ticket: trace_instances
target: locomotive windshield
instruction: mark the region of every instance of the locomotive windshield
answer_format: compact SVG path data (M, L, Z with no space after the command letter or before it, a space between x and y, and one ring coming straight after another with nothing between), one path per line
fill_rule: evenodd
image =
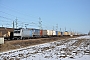
M20 33L20 31L14 31L14 33Z
M15 28L14 33L20 33L20 29L16 29Z

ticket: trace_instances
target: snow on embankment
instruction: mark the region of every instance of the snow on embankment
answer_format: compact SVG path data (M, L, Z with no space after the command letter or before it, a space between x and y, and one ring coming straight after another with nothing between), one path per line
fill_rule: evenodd
M88 36L82 36L75 38L70 38L73 39L90 39L90 35L86 35Z

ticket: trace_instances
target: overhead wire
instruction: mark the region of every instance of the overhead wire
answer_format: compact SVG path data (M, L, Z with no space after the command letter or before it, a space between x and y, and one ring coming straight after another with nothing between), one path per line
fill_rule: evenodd
M15 12L19 14L21 14L25 16L31 17L33 16L27 15L15 10L15 9L10 8L3 5L2 7L3 7L8 10ZM2 11L0 11L1 12L8 15L15 17L16 17L16 16ZM22 23L26 23L30 25L31 24L27 22L23 22L19 21ZM38 25L38 23L34 23L33 25L36 24L34 25ZM3 17L4 18L8 19L9 18ZM16 18L20 18L22 17L18 17ZM32 17L34 18L35 18L37 17ZM48 26L47 26L48 28L50 27ZM26 18L21 18L24 19ZM9 20L11 20L10 18ZM46 26L45 25L45 27L46 27Z
M5 11L0 11L2 13L15 17L22 19L29 20L29 19L24 18L13 15L9 13L3 12Z
M13 19L2 16L0 16L2 18L12 21Z
M20 12L13 8L5 6L4 4L1 4L1 6L10 11L12 11L25 16L28 17L26 16L34 18L38 18L40 17L31 16ZM1 11L3 13L16 17L15 15L12 15L5 12ZM26 19L24 20L28 20L30 19L20 18L22 17L18 17L16 18Z
M0 12L11 16L16 17L16 16L5 12L1 11ZM12 20L12 19L1 16L0 17L7 19ZM19 21L19 22L24 23L30 24L32 23L24 22ZM19 17L17 18L25 19L25 20L27 19Z
M38 18L38 17L25 14L20 12L13 8L5 6L3 3L1 6L10 11L12 11L22 15L34 18Z
M29 24L31 27L31 24L35 24L33 22L31 23L25 22L17 21L24 24ZM11 14L1 11L0 12L11 16L17 17L15 15L11 15ZM1 17L6 19L13 20L11 19L6 17L0 16ZM24 19L23 17L22 19ZM20 18L20 17L19 16L19 18Z

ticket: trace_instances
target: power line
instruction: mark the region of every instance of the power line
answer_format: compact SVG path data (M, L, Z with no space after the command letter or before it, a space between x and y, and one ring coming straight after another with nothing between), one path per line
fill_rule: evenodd
M11 7L7 7L2 4L1 6L10 11L12 11L22 15L31 17L30 15L26 15L18 11L15 10L17 9L12 9ZM16 16L2 11L0 11L1 12L8 15L16 17ZM27 20L29 19L21 18ZM35 18L37 17L32 17L34 18ZM20 18L22 17L17 17ZM10 18L9 20L11 20ZM3 16L3 18L4 18L4 17ZM6 19L7 19L7 18L6 17Z
M6 21L0 21L0 25L4 26L8 26L6 25L11 26L12 24L12 22Z
M0 12L8 15L11 16L23 19L28 20L30 20L25 18L24 18L13 15L9 13L3 12L5 11L0 11Z
M0 11L1 12L8 15L7 15L14 16L14 17L17 17L14 15L2 11ZM27 24L34 24L34 23L22 22ZM7 19L6 17L2 17ZM21 17L18 17L18 18L21 18ZM11 20L10 18L7 18ZM22 18L22 19L25 19L25 18ZM18 21L22 23L21 21ZM22 27L23 27L23 24ZM36 24L36 23L35 24Z
M12 20L16 22L16 29L18 27L18 23L17 19L15 20L11 19L6 17L0 16L1 17L8 20L12 21ZM31 23L25 22L23 22L21 23L27 24L31 25L29 24L37 25L38 27L38 24L33 22ZM42 29L42 22L40 18L39 19L39 28ZM20 22L21 22L21 21L20 20ZM45 27L46 27L46 26L45 25ZM48 27L49 27L49 26L48 25Z
M34 18L39 18L37 17L28 15L20 12L13 8L5 6L2 4L1 6L10 11L12 11L22 15Z
M2 11L0 11L2 13L12 16L17 17L15 16L10 14Z
M10 20L7 21L2 19L2 21L0 18L0 22L5 22L3 23L8 22L12 21Z
M12 19L2 16L0 16L0 17L11 21Z
M9 21L14 21L12 22L12 25L14 29L14 24L16 25L16 28L19 27L19 23L18 22L20 22L22 24L22 28L23 28L23 24L28 24L30 26L32 25L32 26L35 25L35 26L38 26L38 24L33 22L32 23L29 23L29 22L22 22L17 20L17 18L15 20L6 17L8 17L0 16L2 18L9 20ZM24 23L22 24L22 23ZM3 21L3 20L2 20ZM5 22L6 22L6 21ZM15 22L15 23L14 22ZM2 26L3 26L3 25Z
M39 28L42 29L42 21L40 21L41 19L39 16ZM2 11L0 11L1 12L8 15L16 17L16 16ZM17 11L12 9L11 7L9 10L13 10L13 11L18 13L22 14L24 13L21 13ZM27 15L24 14L26 17ZM24 19L26 18L21 18ZM18 18L20 18L19 16ZM7 7L6 6L6 8L7 8ZM29 15L29 17L30 17L30 16ZM11 20L11 19L10 18L10 20ZM25 23L25 22L24 21L24 23Z
M15 10L17 9L13 9L9 7L5 7L4 4L2 7L6 8L7 10L15 12L19 14L25 15L25 16L29 16L30 18L30 15L26 15L22 13L18 11ZM42 24L41 23L43 23L39 21L39 25L40 23L39 27L41 30L42 28ZM15 17L17 16L12 15L2 11L2 13L4 13ZM21 17L16 17L19 18ZM32 17L35 18L37 17ZM24 19L23 17L22 19ZM40 19L39 18L39 20L40 20Z

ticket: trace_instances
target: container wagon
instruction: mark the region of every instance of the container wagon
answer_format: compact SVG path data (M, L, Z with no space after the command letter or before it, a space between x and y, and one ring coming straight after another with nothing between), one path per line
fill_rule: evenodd
M40 37L47 37L47 30L40 30Z
M42 36L42 31L40 32L40 29L33 29L33 37L38 38L36 37L40 37L40 33L41 33Z
M59 30L58 32L58 36L60 37L61 36L61 32Z
M53 36L53 31L51 30L47 30L47 36L49 37Z
M53 36L56 36L56 31L53 31Z
M66 36L70 36L68 31L65 31L63 35Z

